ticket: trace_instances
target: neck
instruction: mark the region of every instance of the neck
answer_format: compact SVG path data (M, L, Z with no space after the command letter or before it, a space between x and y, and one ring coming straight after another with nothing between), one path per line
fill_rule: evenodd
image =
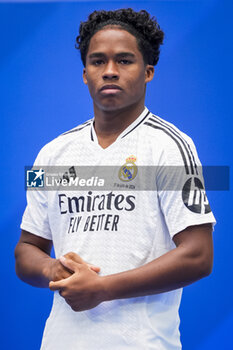
M97 137L103 139L112 139L114 143L114 141L130 124L134 122L143 111L144 109L144 100L139 104L135 105L115 111L106 111L100 110L94 103L95 123L95 129Z

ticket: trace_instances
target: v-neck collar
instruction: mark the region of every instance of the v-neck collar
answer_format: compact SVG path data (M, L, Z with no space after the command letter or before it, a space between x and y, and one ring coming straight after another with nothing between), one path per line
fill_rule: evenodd
M94 118L92 119L91 124L91 128L90 133L91 141L98 145L101 149L106 150L114 144L120 139L124 138L125 137L129 134L141 124L143 123L143 122L147 117L150 113L146 106L143 111L135 121L133 122L125 129L123 131L117 138L113 143L106 148L103 148L99 145L97 136L95 131L94 124Z

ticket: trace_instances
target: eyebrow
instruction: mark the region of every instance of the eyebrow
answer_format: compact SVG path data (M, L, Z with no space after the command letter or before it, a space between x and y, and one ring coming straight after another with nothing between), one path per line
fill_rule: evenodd
M122 57L126 58L124 57L130 57L134 58L135 56L136 55L130 52L119 52L121 53L118 53L114 56L117 58ZM105 56L107 55L101 52L96 52L94 53L93 53L88 56L90 59L93 58L107 57Z

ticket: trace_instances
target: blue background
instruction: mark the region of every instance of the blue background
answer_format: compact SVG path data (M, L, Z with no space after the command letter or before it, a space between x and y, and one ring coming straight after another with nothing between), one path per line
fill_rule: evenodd
M232 2L221 0L202 0L198 1L147 1L83 2L16 4L0 3L0 60L1 172L0 176L1 192L0 208L1 218L1 291L0 306L1 312L0 347L6 349L33 350L39 349L44 323L48 315L52 299L51 291L34 288L23 283L15 277L13 252L20 233L19 226L26 203L24 187L24 166L32 164L38 152L43 145L61 133L72 128L92 116L92 105L87 88L82 82L82 67L78 52L74 46L80 20L85 20L88 14L95 9L113 9L132 6L136 10L144 8L156 16L166 36L154 80L148 87L146 105L155 113L172 122L194 139L202 163L206 165L232 165L232 71L233 53ZM191 286L185 288L180 312L183 348L188 350L233 349L231 337L233 323L232 252L233 240L231 226L232 204L231 206L232 190L228 191L212 191L207 194L218 222L214 233L215 255L214 269L212 275Z

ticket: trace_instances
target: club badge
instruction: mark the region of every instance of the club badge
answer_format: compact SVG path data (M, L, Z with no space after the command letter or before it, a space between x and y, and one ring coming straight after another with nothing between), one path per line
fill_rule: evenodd
M127 182L131 181L136 177L138 169L137 170L137 166L135 163L137 159L135 156L132 155L126 159L126 163L123 165L122 166L119 171L118 176L121 181Z

